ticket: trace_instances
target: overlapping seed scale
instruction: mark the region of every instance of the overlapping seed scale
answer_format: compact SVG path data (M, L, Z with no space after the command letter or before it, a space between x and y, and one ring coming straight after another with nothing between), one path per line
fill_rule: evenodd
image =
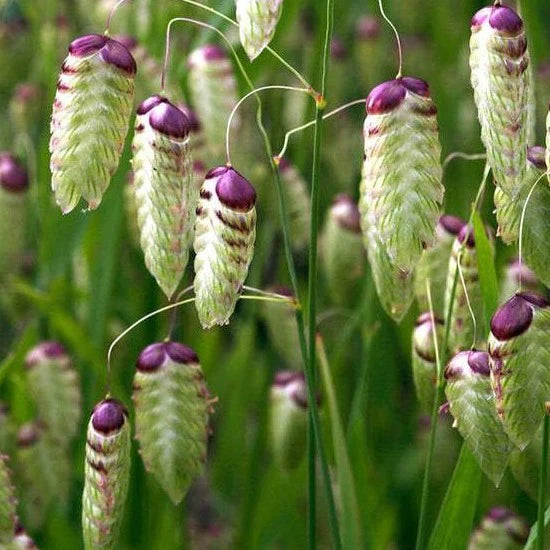
M518 240L522 207L521 202L516 198L511 198L500 186L496 186L494 196L495 212L498 225L498 231L497 235L502 239L505 244L510 244Z
M0 455L0 545L7 545L12 539L14 530L16 506L15 490L11 478L11 472L8 467L8 457L4 455Z

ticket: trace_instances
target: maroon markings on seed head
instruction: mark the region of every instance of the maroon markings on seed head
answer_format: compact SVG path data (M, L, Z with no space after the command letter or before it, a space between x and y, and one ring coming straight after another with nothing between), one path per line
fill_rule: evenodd
M222 176L224 174L231 169L228 166L224 165L223 166L219 166L211 169L206 173L205 179L209 179Z
M107 398L95 406L92 413L92 424L94 429L106 435L112 432L120 429L123 425L128 414L127 410L121 402L115 399Z
M439 219L439 225L448 233L455 236L459 234L461 230L466 224L466 222L460 218L456 216L450 215L442 215Z
M293 382L298 381L305 381L304 373L299 371L284 370L276 373L273 382L273 386L280 387L282 388Z
M166 359L165 347L163 342L151 344L141 351L138 357L136 366L139 371L148 372L156 371L163 364Z
M486 517L496 522L503 522L510 518L515 517L515 514L510 510L504 507L493 507L488 513Z
M89 34L91 35L86 35L73 40L69 46L69 53L77 57L84 57L92 54L104 47L108 40L107 36L96 34Z
M125 72L130 76L134 76L137 71L137 65L130 51L121 43L113 39L109 39L105 45L101 50L99 54L104 61L113 65Z
M28 369L45 359L57 359L66 356L66 351L63 345L55 341L45 341L37 345L28 352L25 359L25 365Z
M13 155L7 152L0 152L0 186L7 191L14 193L20 193L25 191L28 187L29 183L27 171L23 167L16 159Z
M152 110L149 116L149 122L154 129L170 137L183 139L189 135L190 129L189 121L182 111L168 101L165 101L155 106Z
M224 49L217 45L211 44L207 44L195 50L188 56L188 63L189 67L205 64L203 63L216 60L222 60L227 59L227 55Z
M490 376L489 356L486 351L477 351L473 350L468 352L468 363L472 371L472 372L485 376Z
M489 18L489 23L492 28L503 34L510 36L514 36L520 33L523 29L523 22L520 16L511 8L507 6L495 6L491 11Z
M400 80L407 90L423 97L430 97L429 86L427 82L421 79L414 77L402 77Z
M219 179L216 185L216 193L221 203L231 209L244 212L248 211L255 206L256 198L256 192L253 186L242 175L232 168L229 168Z
M187 105L180 102L177 106L186 116L189 122L189 128L191 133L195 133L201 130L201 126L200 121L196 112Z
M540 169L545 171L547 167L546 166L545 155L546 151L545 147L538 146L534 146L527 149L527 155L528 161L536 167Z
M466 240L466 245L470 248L474 248L475 244L474 231L472 226L467 224L463 226L458 235L458 240L462 245Z
M550 306L550 303L544 297L537 293L529 291L521 292L516 294L533 305L542 308L546 308Z
M355 233L361 233L360 222L360 214L357 204L352 197L346 194L338 194L333 201L331 208L331 214L342 228L346 229Z
M476 12L472 18L471 23L471 28L480 28L483 24L489 17L493 8L492 6L488 6L483 8Z
M26 423L22 425L17 434L17 447L22 448L29 447L36 443L39 439L41 434L40 432L40 428L37 422L32 421Z
M468 360L469 351L462 351L454 355L447 365L444 372L444 376L446 380L463 377L465 374L469 374L470 366Z
M399 80L390 80L382 83L375 87L369 94L366 101L366 110L368 114L382 114L390 112L399 106L405 98L406 94L406 90Z
M494 315L491 321L491 332L498 340L503 341L511 339L520 335L528 329L533 319L533 304L520 295L515 295L499 308Z
M153 95L141 102L137 110L137 115L144 115L152 109L161 103L164 103L168 101L165 97L158 95Z
M184 364L193 363L198 363L199 359L197 355L193 349L183 344L176 342L166 342L165 345L166 352L171 359L175 362Z
M415 323L416 327L420 326L426 323L431 323L432 321L432 316L430 312L424 312L418 317ZM434 320L436 324L444 325L444 321L440 318L436 316L434 316Z

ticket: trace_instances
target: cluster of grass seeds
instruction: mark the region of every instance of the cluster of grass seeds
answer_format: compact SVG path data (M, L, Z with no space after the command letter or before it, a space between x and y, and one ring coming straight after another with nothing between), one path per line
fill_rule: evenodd
M473 532L469 542L468 550L483 550L492 548L496 548L514 550L520 550L527 541L529 534L529 527L524 519L506 508L498 507L490 510L486 515L477 529Z

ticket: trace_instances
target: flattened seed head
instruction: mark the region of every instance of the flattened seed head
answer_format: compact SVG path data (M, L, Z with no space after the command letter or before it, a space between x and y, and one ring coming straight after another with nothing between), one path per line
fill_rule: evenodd
M545 147L538 146L534 146L527 149L527 158L530 163L537 168L543 171L546 171L546 166L545 155L546 151Z
M487 352L471 350L469 351L462 351L458 353L450 360L445 369L444 375L446 380L465 378L471 377L473 375L490 376L489 356Z
M16 159L13 155L7 152L0 152L0 186L7 191L14 193L20 193L26 191L29 184L27 171L23 167Z
M427 98L430 97L429 87L426 81L413 77L402 77L400 78L384 82L375 87L369 94L366 101L366 110L368 114L382 114L390 112L400 106L404 100L408 92Z
M205 44L205 45L194 50L188 57L188 66L191 67L201 66L206 64L211 61L222 60L227 59L227 55L224 49L217 45L211 44Z
M486 24L501 34L507 36L517 36L523 29L523 22L520 16L511 8L507 6L497 5L483 8L474 15L471 22L472 29L476 29Z
M291 371L287 370L277 372L273 381L272 388L279 390L285 393L287 397L291 399L296 405L304 409L307 409L307 391L305 377L303 373L298 371Z
M25 367L30 368L40 362L49 359L58 359L66 356L66 350L61 343L54 341L44 341L37 345L28 352L25 359Z
M189 347L177 342L159 342L147 346L140 354L137 361L137 370L144 372L152 372L157 370L169 359L176 363L184 364L199 363L199 359L196 353Z
M331 216L336 220L341 227L355 233L361 233L360 220L360 214L357 203L353 199L352 197L346 194L338 194L333 201L330 211Z
M229 208L237 211L246 212L250 210L254 207L256 200L256 192L253 186L242 175L232 168L228 167L219 167L212 170L207 174L207 178L212 177L219 177L216 187L216 193L221 203Z
M457 236L466 224L466 222L460 218L456 216L450 215L443 215L439 218L438 225L447 233L454 236Z
M128 416L128 411L120 401L111 398L107 398L96 405L93 410L91 418L92 424L94 429L106 435L118 430L123 426L125 421Z

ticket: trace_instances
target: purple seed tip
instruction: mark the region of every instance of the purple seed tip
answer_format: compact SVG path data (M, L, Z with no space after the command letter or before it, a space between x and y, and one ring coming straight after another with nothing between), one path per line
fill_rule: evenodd
M346 47L343 41L339 37L334 37L331 42L330 49L332 58L339 61L347 59L348 52Z
M40 430L39 425L36 421L28 422L21 426L17 434L17 445L19 448L23 448L31 446L39 440L40 436Z
M0 155L0 186L7 191L14 193L20 193L25 191L28 187L29 183L27 171L23 167L16 159L13 155L7 152L2 152Z
M281 173L283 173L290 169L292 165L291 164L287 159L286 157L281 157L279 160L279 169Z
M200 121L196 112L187 105L182 103L177 105L177 106L184 114L187 118L189 122L189 129L191 133L195 133L200 131L201 127Z
M149 122L154 129L170 137L182 139L188 136L190 129L189 121L183 112L167 100L158 104L153 108L149 116Z
M109 39L105 46L101 49L100 54L101 57L104 61L113 65L132 76L136 74L137 70L137 66L135 61L129 50L121 43L113 39Z
M462 245L466 240L466 245L470 248L474 248L475 244L474 231L472 226L466 224L463 226L458 235L458 240Z
M485 7L476 12L472 18L471 23L471 28L477 28L481 27L486 20L487 20L490 15L493 8L492 6L488 6L490 7Z
M464 375L469 374L470 368L468 361L469 351L462 351L454 355L449 362L446 367L444 372L444 376L446 380L463 377Z
M188 56L188 65L191 67L204 64L206 62L216 60L220 60L227 59L227 55L224 49L219 46L212 44L207 44L195 50Z
M254 207L256 200L256 192L253 186L240 174L232 168L230 168L220 176L216 185L216 193L221 203L231 209L244 212L248 211Z
M25 359L25 364L28 369L44 359L57 359L66 356L66 350L61 343L54 341L45 341L37 345L28 352Z
M520 16L511 8L507 6L496 6L493 7L489 16L489 23L492 28L503 34L510 36L514 36L520 33L523 28L523 22Z
M305 377L303 373L299 371L283 370L285 371L280 371L275 374L273 385L277 387L284 388L289 384L293 382L298 381L305 382Z
M366 101L366 110L368 114L383 114L392 111L400 105L406 96L406 89L404 88L399 80L391 80L378 85L369 94Z
M199 363L199 359L197 355L194 350L187 346L183 344L176 342L166 342L165 345L166 352L171 359L175 362L183 364L195 363Z
M108 434L112 432L120 429L123 425L128 414L127 410L121 402L115 399L107 398L96 405L93 410L92 415L92 424L94 429L104 434Z
M432 316L430 312L423 312L417 319L415 323L416 327L420 326L426 323L432 323ZM434 316L434 320L436 324L440 324L443 325L444 321L440 318L436 316Z
M546 171L546 166L545 155L546 151L545 147L537 146L532 146L534 147L529 147L527 151L527 155L528 161L532 164L537 168L541 170Z
M108 40L107 36L96 34L89 34L91 35L86 35L73 40L69 46L69 53L77 57L84 57L92 54L104 47Z
M352 198L352 197L346 194L338 194L333 201L331 208L331 214L342 228L346 229L355 233L361 233L360 222L360 215L358 207L356 203Z
M465 221L460 218L456 216L450 215L442 215L439 219L439 225L448 233L455 236L459 234L462 228L466 225Z
M219 177L224 174L230 169L228 166L224 165L223 166L219 166L211 169L206 173L205 179L210 179L214 178Z
M515 517L515 514L510 510L504 507L494 507L488 512L486 517L496 522L503 522L512 517Z
M186 364L199 362L198 355L190 348L180 343L174 342L159 342L147 346L140 354L137 361L137 369L143 372L152 372L158 370L168 358L177 363Z
M499 341L505 341L520 335L528 329L532 321L533 315L533 304L522 296L518 294L511 298L504 304L498 308L491 321L491 332Z
M273 387L278 388L285 391L285 392L295 403L295 404L304 409L307 409L307 391L305 377L303 373L298 371L279 371L275 376Z
M137 47L138 43L137 39L135 37L128 35L118 35L114 37L114 41L115 40L120 43L124 46L130 51Z
M407 90L423 97L430 97L430 93L428 83L421 79L414 77L402 77L400 80Z
M137 115L144 115L152 109L161 103L169 101L164 97L159 95L153 95L141 102L137 110Z
M380 33L380 23L378 19L373 16L365 15L360 18L356 26L356 35L359 40L367 41L376 39Z
M544 297L537 293L528 291L524 291L526 292L521 292L517 293L517 295L530 303L535 306L540 308L544 308L549 307L550 303Z
M472 372L485 376L490 376L489 356L487 352L483 351L475 351L473 350L468 352L468 363L472 371Z

